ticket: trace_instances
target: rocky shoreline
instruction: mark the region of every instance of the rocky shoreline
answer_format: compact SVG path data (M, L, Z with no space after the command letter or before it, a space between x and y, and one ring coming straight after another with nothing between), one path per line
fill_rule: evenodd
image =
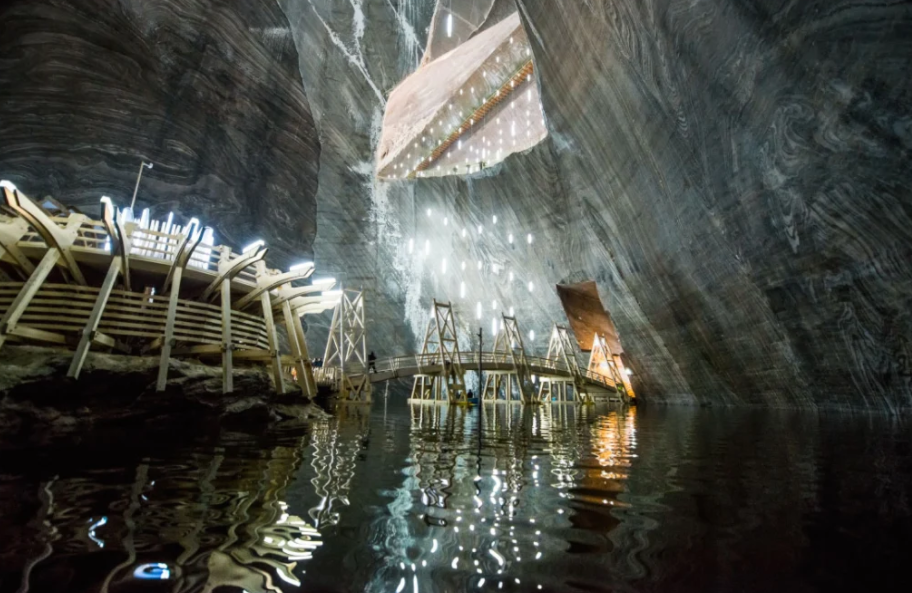
M0 350L0 425L5 426L8 434L21 432L29 426L44 425L64 430L109 423L164 421L180 418L181 422L195 419L242 418L247 422L268 422L291 418L305 420L323 417L327 413L296 391L279 396L273 388L269 376L262 367L237 368L234 377L235 393L223 394L221 390L221 368L195 361L171 360L167 390L161 393L154 391L159 358L90 353L79 380L65 377L73 353L64 349L23 346L8 346Z

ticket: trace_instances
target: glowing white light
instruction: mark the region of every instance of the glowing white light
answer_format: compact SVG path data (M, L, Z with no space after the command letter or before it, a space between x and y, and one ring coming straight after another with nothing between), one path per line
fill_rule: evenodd
M509 314L512 318L514 315L514 307L511 306L509 309Z
M489 554L495 558L500 566L502 566L505 564L505 560L503 556L495 550L493 549L489 549Z
M477 319L481 319L482 313L482 305L480 301L478 301L476 307L476 317Z
M427 216L430 217L431 217L432 213L432 211L429 207L426 211Z
M265 242L262 240L258 240L246 246L242 250L242 254L245 254L256 249L261 246L265 245Z
M532 384L537 382L537 376L533 374L531 377ZM529 521L533 521L535 520L531 520Z
M408 247L408 252L411 253L413 252L414 246L414 239L410 238L409 240Z
M466 263L467 262L463 261L461 263L461 269L464 271L466 268Z
M405 577L402 577L396 589L396 593L401 593L404 589L406 585L406 581Z
M497 320L496 318L492 318L492 334L496 334L497 332Z
M444 220L444 226L448 226L448 217L445 217Z
M479 235L483 233L483 229L482 225L478 225L477 231Z
M626 370L625 368L625 373L629 376L633 375L631 369L627 368Z
M495 224L497 223L497 216L495 215L493 215L492 219L492 223Z
M511 283L514 279L514 274L511 270L511 272L509 272L509 280Z
M461 282L460 285L460 298L465 298L465 293L466 291L465 286L465 282Z
M442 261L441 266L441 270L443 274L446 274L447 268L447 260L444 258Z
M534 286L533 282L530 281L528 284L528 290L529 292L533 292L534 288Z
M512 233L508 235L508 241L511 245L513 242L514 238Z
M467 234L467 232L466 228L463 228L462 231L462 237L465 238Z
M531 234L528 234L527 237L527 242L528 244L532 244L533 238Z
M497 308L497 302L498 301L494 300L492 302L492 310L496 310Z
M430 245L429 240L426 240L425 245L425 255L428 255L430 250Z
M535 334L534 330L530 330L529 333L529 337L530 341L534 341L535 339Z
M452 13L451 13L447 15L446 27L447 33L447 37L452 37L453 19Z
M477 269L480 270L482 269L483 265L482 261L479 260L477 263Z

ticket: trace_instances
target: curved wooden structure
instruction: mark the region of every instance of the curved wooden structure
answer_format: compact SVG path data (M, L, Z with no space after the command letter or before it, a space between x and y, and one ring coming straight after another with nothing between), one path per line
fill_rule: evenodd
M53 217L5 180L0 183L5 207L0 214L0 268L5 276L0 283L0 348L7 341L34 342L74 347L75 353L68 375L77 379L91 347L100 347L136 354L160 352L158 391L165 390L170 357L222 358L224 392L233 391L232 370L236 360L260 361L269 365L278 393L285 393L282 365L287 359L293 367L301 392L312 397L316 391L299 316L324 309L312 306L323 299L300 299L300 294L331 288L331 284L299 285L313 273L313 263L302 264L285 273L265 267L266 248L259 244L245 253L234 254L230 247L213 244L212 231L193 219L184 228L174 224L171 216L165 221L152 221L147 212L137 221L103 197L103 220L93 220L81 213ZM280 353L278 332L272 312L281 311L291 351L290 356Z

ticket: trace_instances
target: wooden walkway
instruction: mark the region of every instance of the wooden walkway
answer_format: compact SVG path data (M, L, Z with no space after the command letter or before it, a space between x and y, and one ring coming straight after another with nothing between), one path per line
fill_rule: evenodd
M74 357L68 375L76 379L92 346L136 355L156 353L161 357L157 389L165 389L170 357L221 358L224 392L233 391L232 368L237 361L257 361L268 366L279 394L286 390L281 364L291 365L302 393L315 396L316 390L299 316L331 309L338 300L319 294L333 285L334 281L302 284L315 271L312 262L299 265L286 272L267 268L264 260L267 250L261 241L239 254L222 245L213 245L212 231L193 219L183 228L172 221L151 221L146 212L139 221L116 209L108 198L102 199L104 213L101 221L73 211L55 216L25 196L11 182L0 182L3 200L0 215L0 315L0 347L8 341L49 344L74 348ZM279 332L285 332L290 353L279 351Z
M369 365L355 364L346 367L346 373L352 376L367 376L372 384L393 379L414 377L419 375L440 376L445 374L446 370L436 354L425 354L379 359L374 364L375 372L369 372ZM515 368L513 363L492 352L461 352L458 361L465 370L478 370L480 357L482 372L512 372ZM528 356L528 369L535 375L537 380L572 382L574 375L570 368L560 360ZM619 393L617 383L604 375L580 369L582 379L592 388L604 391L606 395ZM337 367L314 369L318 382L331 382L334 375L342 371Z

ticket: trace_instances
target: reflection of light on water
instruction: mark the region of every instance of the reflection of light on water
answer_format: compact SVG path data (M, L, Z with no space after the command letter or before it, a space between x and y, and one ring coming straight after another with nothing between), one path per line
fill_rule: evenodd
M150 563L137 566L133 573L134 578L141 580L168 580L170 577L170 571L167 564L163 563Z
M107 524L108 520L106 516L90 526L88 532L88 537L94 541L100 548L104 548L105 544L101 539L96 536L96 530L101 527Z
M627 473L616 468L629 468L631 464L631 458L636 457L633 453L636 447L635 408L630 408L625 416L612 412L606 416L601 417L594 428L593 453L599 465L603 468L609 468L600 471L600 476L605 479L614 480L623 480L627 478Z
M362 433L340 435L339 424L332 422L323 422L315 427L311 443L313 451L311 455L311 465L314 470L314 476L311 480L316 494L320 497L320 502L308 511L317 528L336 524L340 521L339 505L349 506L348 495L352 479L354 478L356 458L361 445Z

